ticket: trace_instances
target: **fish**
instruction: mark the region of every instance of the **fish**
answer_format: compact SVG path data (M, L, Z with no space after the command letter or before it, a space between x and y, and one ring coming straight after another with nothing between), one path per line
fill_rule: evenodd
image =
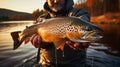
M14 50L18 48L22 43L24 41L29 38L34 34L38 34L41 38L41 41L44 42L53 43L56 48L59 49L61 45L61 44L65 44L66 39L67 40L70 40L74 42L90 42L91 38L93 41L95 37L93 35L97 34L98 33L103 32L103 30L99 27L92 23L88 21L83 20L82 18L72 17L55 17L57 18L53 18L45 20L43 23L31 25L32 26L28 26L22 31L17 31L11 32L11 35L14 42L13 41L14 46L13 50L14 48Z

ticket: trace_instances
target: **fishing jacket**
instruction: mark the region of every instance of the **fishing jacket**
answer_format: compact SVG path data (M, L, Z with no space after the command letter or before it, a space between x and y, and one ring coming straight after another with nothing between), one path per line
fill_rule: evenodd
M65 44L64 50L63 51L59 49L58 50L56 49L55 48L53 44L54 43L50 43L44 47L40 49L40 58L39 62L41 65L41 67L43 66L44 67L44 66L49 67L85 67L86 59L85 61L86 57L86 51L84 50L75 50L71 48L67 45ZM66 4L65 2L66 7L65 8L67 9L64 9L58 12L54 12L51 10L50 9L47 3L44 4L44 9L49 13L41 15L40 16L38 19L45 18L47 19L55 17L64 16L73 16L84 19L84 20L89 21L89 14L83 9L74 8L72 7L73 3L73 0L66 0Z

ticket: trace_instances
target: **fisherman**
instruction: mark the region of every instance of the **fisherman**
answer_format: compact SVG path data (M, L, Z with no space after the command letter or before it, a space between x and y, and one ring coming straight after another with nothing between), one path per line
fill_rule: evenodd
M53 44L54 43L46 43L38 44L38 40L39 42L41 38L36 34L31 37L31 42L35 47L39 48L38 55L39 58L38 58L40 66L41 67L86 67L86 47L87 49L90 44L91 43L81 43L75 42L69 41L71 40L66 41L66 43L64 47L64 50L56 49ZM90 18L89 20L89 14L83 9L74 8L72 7L74 3L73 0L46 0L45 5L44 3L44 8L47 12L47 13L42 15L37 19L41 21L40 19L43 18L48 19L57 17L62 16L69 16L67 17L73 16L84 20L89 22Z

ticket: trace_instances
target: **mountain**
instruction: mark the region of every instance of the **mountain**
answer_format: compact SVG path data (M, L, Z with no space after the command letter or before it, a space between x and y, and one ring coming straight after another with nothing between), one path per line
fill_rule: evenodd
M0 20L28 20L32 19L32 14L28 13L15 11L7 9L0 8Z

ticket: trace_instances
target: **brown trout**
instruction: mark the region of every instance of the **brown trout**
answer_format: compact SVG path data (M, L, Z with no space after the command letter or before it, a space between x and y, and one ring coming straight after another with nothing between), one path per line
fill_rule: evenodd
M14 43L14 49L16 49L21 45L24 40L30 37L34 34L38 34L41 38L43 42L51 42L55 44L53 45L57 48L59 48L60 45L64 43L65 43L66 39L68 39L74 42L88 42L95 37L93 35L103 31L101 28L87 21L85 21L79 18L73 17L58 17L56 18L52 18L47 20L40 24L33 25L28 27L21 32L19 36L19 32L21 31L15 32L11 32L11 35L13 39Z

